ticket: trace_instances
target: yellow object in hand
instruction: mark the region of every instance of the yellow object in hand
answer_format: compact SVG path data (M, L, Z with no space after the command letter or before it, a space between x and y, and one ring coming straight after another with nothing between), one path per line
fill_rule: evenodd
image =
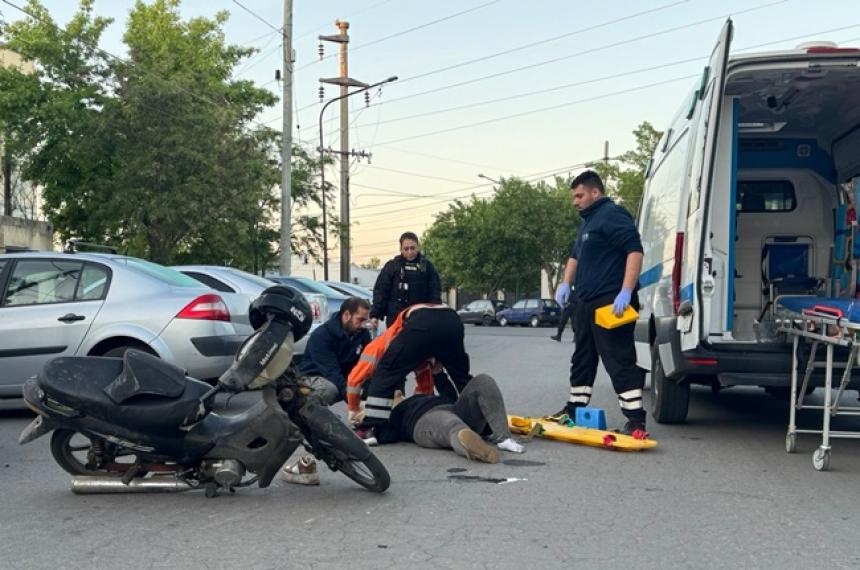
M614 315L612 311L614 305L611 304L595 309L595 323L600 326L606 329L613 329L635 322L638 318L638 312L632 306L628 306L620 317Z

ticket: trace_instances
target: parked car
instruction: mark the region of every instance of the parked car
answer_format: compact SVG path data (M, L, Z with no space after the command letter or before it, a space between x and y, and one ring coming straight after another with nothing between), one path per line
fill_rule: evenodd
M659 423L680 423L687 418L691 383L717 387L760 386L771 392L787 394L792 370L792 352L784 340L774 333L774 299L784 295L846 297L850 292L851 229L856 200L854 184L860 174L860 105L856 96L860 79L860 49L819 41L776 52L729 54L734 25L729 20L724 27L709 62L704 63L700 79L678 95L678 111L658 142L645 174L645 185L637 222L645 249L639 296L641 308L635 330L638 366L651 371L651 415ZM822 386L824 370L818 367L810 376L810 386Z
M245 336L237 333L223 297L191 278L169 268L140 259L120 255L89 253L24 252L0 255L0 368L0 398L20 398L23 381L36 373L51 359L62 356L88 355L118 357L131 347L152 353L187 370L190 375L203 379L217 378L228 367Z
M538 327L546 324L557 325L561 314L561 308L555 300L549 299L525 299L517 302L510 308L497 312L497 320L501 326L506 326L509 324L519 324L524 326L529 325L533 327Z
M337 281L324 281L323 283L347 296L358 296L372 302L373 293L372 290L356 284Z
M324 295L328 304L328 311L327 318L333 314L339 312L343 302L348 296L330 287L324 283L304 277L284 276L276 276L267 278L274 282L284 284L293 287L303 293L318 293Z
M503 302L496 300L476 300L466 305L457 312L464 324L470 323L477 325L490 326L497 323L496 316L499 312L509 308Z
M249 319L249 305L267 288L274 284L269 280L235 268L223 266L188 265L186 266L174 266L173 268L219 292L227 304L237 333L247 336L253 332ZM302 293L310 304L313 314L313 322L310 333L323 323L327 313L327 301L323 294L315 293ZM296 356L303 355L309 335L305 335L294 347Z

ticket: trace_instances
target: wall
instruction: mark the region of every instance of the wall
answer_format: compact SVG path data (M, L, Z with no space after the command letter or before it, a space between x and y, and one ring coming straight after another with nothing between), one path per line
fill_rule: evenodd
M45 251L53 250L53 228L49 223L33 221L4 216L0 216L0 252L4 251L6 246L16 246Z

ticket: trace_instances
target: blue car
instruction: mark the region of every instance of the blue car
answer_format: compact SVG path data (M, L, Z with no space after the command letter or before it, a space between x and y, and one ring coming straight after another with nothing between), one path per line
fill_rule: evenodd
M546 324L553 325L557 325L561 314L561 309L555 300L549 299L525 299L517 302L510 308L500 311L496 314L496 319L501 326L504 326L516 324L524 326L538 327Z

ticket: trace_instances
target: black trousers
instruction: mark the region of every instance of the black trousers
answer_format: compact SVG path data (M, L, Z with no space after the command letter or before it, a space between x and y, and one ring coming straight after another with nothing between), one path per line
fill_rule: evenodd
M576 332L576 347L571 359L569 409L589 405L599 360L602 360L617 394L622 412L629 420L644 422L646 416L642 399L645 376L644 371L637 366L634 341L634 333L635 323L609 330L595 324L594 312L598 308L612 303L617 295L613 293L588 301L579 300L574 317L574 324ZM631 304L635 309L639 309L638 297L634 295Z
M464 327L460 318L451 308L433 309L416 309L407 319L402 330L386 350L369 382L367 392L365 425L369 426L387 421L390 416L395 390L403 385L407 375L428 358L435 358L443 365L459 393L471 379L469 358L464 349Z
M571 330L574 335L576 331L574 314L576 309L577 301L571 299L563 308L561 313L556 336L560 339L569 320L571 324Z

